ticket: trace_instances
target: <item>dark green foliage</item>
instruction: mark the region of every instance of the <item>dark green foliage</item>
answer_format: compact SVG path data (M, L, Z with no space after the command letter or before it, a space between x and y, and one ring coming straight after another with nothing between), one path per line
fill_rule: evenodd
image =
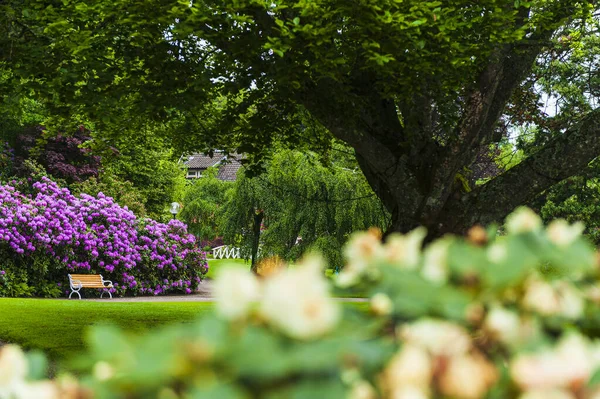
M106 143L97 143L98 149L104 149L103 161L106 176L102 176L99 182L115 186L110 181L130 182L136 193L137 200L143 200L143 205L149 217L163 221L167 220L171 217L167 210L170 203L177 199L180 195L185 182L184 175L181 168L177 162L178 156L174 155L167 142L149 132L143 131L134 136L127 134L109 143L108 149Z
M0 297L24 297L35 296L49 298L54 298L64 295L64 290L68 287L63 287L65 276L65 268L60 262L44 254L35 254L32 256L20 256L11 251L3 249L0 252L3 261L0 264Z
M36 97L49 111L48 126L92 125L99 138L124 151L116 142L124 136L144 142L147 133L169 139L166 146L189 151L223 149L246 153L248 163L259 168L276 144L321 152L329 150L332 136L350 145L368 182L391 216L389 231L408 231L419 225L427 226L431 237L450 232L465 232L472 224L498 222L516 206L527 203L559 181L578 173L600 153L596 107L599 90L596 61L598 50L596 4L585 0L545 1L481 0L348 2L344 0L252 2L229 0L190 2L75 1L58 4L11 0L1 5L0 45L12 51L0 53L1 81L12 98ZM511 128L535 123L540 129L519 169L487 180L479 178L476 163L481 152L502 142ZM136 170L130 166L114 173L144 189L149 214L159 216L172 193L171 186L145 170ZM557 116L543 115L539 108L542 98L557 99Z
M221 218L226 200L227 192L233 188L234 183L230 182L222 181L216 178L217 169L209 169L203 172L203 177L191 181L186 188L183 197L183 207L178 216L179 219L184 220L188 227L188 231L198 237L203 241L209 241L214 239L222 234L222 223Z
M540 206L542 217L547 221L557 218L564 218L570 222L581 221L585 223L586 227L585 233L596 245L600 245L600 180L597 174L590 176L579 176L567 179L554 187L536 201Z

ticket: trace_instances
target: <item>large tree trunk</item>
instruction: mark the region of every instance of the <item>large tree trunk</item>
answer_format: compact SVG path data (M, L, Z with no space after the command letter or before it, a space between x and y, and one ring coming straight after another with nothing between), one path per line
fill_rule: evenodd
M410 146L408 151L402 148L383 144L378 138L377 129L365 129L359 133L348 134L348 130L341 128L336 131L334 122L328 128L355 148L357 160L370 185L392 215L392 221L387 232L406 232L420 225L428 228L430 239L449 232L463 234L472 224L499 222L517 206L527 204L539 194L557 183L585 169L589 162L600 155L600 109L590 113L569 131L559 133L536 153L511 169L480 186L469 187L467 178L461 175L475 160L478 148L491 142L485 138L491 136L492 124L483 139L471 133L465 135L469 140L443 146L431 141L421 144ZM389 131L398 127L391 123L380 125ZM476 112L479 108L474 105L465 112ZM398 137L406 127L398 129ZM331 122L331 118L322 120Z
M449 232L462 234L474 224L487 224L501 221L517 206L529 203L539 194L561 181L585 169L590 162L600 155L600 109L592 112L567 132L559 133L540 150L509 170L480 186L468 187L457 176L464 167L470 167L471 158L467 158L457 166L453 166L452 160L432 152L425 161L416 165L406 160L361 151L362 147L355 147L360 165L372 187L392 214L392 222L389 231L406 232L420 225L427 227L430 239ZM380 173L378 165L384 162L388 164L385 173Z

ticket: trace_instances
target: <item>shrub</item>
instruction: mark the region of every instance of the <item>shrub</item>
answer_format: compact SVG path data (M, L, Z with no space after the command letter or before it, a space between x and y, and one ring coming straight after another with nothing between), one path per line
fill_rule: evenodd
M165 224L148 219L139 219L126 207L122 208L110 198L101 193L96 197L85 194L75 197L65 188L61 188L48 178L44 177L28 187L29 193L25 194L14 187L27 186L21 181L14 181L12 185L0 186L0 251L3 256L0 265L6 276L4 285L0 286L0 295L21 296L15 286L24 283L33 289L28 293L43 296L55 296L59 293L48 286L60 284L65 288L67 273L73 271L87 271L101 274L114 283L114 290L118 295L157 294L176 292L189 293L195 290L207 268L204 253L198 249L194 237L187 233L185 225L175 220Z
M24 371L13 379L13 392L45 386L46 397L74 397L87 391L99 398L121 397L226 398L445 398L468 399L493 398L597 398L600 391L599 367L600 293L598 260L593 248L579 236L583 226L558 220L543 229L539 217L524 208L511 215L506 224L507 236L497 238L480 228L471 230L468 238L444 237L420 251L425 232L420 228L406 235L390 236L384 245L373 232L358 233L351 238L345 250L348 263L338 277L337 284L362 288L371 293L368 311L342 305L328 295L329 286L323 274L324 265L318 256L305 259L303 265L276 273L259 281L252 273L239 269L224 269L215 281L216 313L191 324L155 331L142 339L128 337L114 327L96 328L90 336L90 351L81 361L81 382L63 375L55 382L24 383ZM0 375L15 375L15 368L2 367L4 357L24 362L22 353L13 346L0 351Z
M92 195L97 195L101 192L107 196L112 197L120 206L125 206L130 210L138 217L146 217L146 210L144 204L146 199L141 193L139 189L130 182L109 173L101 173L97 179L93 177L79 183L71 184L70 189L72 193L76 194L86 193Z
M90 150L81 146L91 139L91 133L82 127L71 135L65 135L59 134L53 137L48 136L40 126L26 128L17 138L15 149L15 171L22 176L27 175L27 169L23 167L23 162L28 159L38 162L54 177L66 180L68 183L79 182L91 177L97 177L101 164L100 156L90 154Z

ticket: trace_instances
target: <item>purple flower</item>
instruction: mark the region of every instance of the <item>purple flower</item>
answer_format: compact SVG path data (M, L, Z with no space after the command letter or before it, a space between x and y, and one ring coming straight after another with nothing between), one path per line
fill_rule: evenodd
M84 270L103 274L104 279L124 282L119 294L125 292L127 287L134 288L142 280L156 289L145 289L140 292L156 295L172 291L192 293L206 272L206 258L196 244L193 236L187 233L185 225L177 220L164 224L148 219L137 219L131 211L116 204L113 199L102 194L95 197L85 194L75 198L67 189L62 189L49 179L44 178L31 184L33 195L29 198L10 185L0 186L0 245L16 254L24 256L48 256L53 258L69 271Z

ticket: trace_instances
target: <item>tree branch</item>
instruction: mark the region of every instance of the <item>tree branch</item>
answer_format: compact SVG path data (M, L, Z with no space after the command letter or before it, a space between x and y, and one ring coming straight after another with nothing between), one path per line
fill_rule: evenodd
M459 213L450 211L446 213L446 220L441 232L456 229L460 230L476 223L481 223L485 224L500 221L516 206L527 203L536 197L540 193L561 181L580 172L593 160L600 155L600 108L590 113L568 132L558 134L536 153L512 168L469 193L454 201L448 201L446 209L460 209Z
M480 147L493 141L494 129L514 90L526 77L531 70L535 60L543 48L543 44L550 38L563 20L571 16L573 11L571 2L565 1L554 5L555 9L551 10L553 18L542 27L528 33L527 38L516 43L499 47L490 57L487 65L480 74L476 83L466 97L463 115L441 157L436 160L436 164L429 179L429 187L434 187L433 191L425 195L439 200L425 203L422 210L423 221L436 220L441 216L446 202L452 202L451 195L457 193L457 187L451 184L457 174L465 167L469 167L475 160ZM523 8L513 28L518 29L524 25L529 15L529 10Z

